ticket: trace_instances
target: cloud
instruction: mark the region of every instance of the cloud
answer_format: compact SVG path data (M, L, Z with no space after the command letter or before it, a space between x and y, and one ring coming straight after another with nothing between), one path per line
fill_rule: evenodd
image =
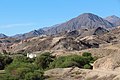
M36 24L28 23L24 23L20 24L13 24L1 25L0 26L1 29L5 29L14 28L21 27L30 26L34 26Z

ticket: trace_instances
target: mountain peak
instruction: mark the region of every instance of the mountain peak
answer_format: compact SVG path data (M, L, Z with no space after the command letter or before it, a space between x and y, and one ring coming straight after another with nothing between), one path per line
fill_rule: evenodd
M119 17L115 15L110 15L112 16L107 16L110 17L115 18L119 18Z
M97 15L90 13L84 13L78 16L80 19L82 17L87 18L88 16L88 18L92 17L97 16Z
M109 19L114 20L112 19L120 20L120 18L119 17L115 15L112 15L107 17L104 19L108 19L111 20Z
M88 16L92 15L96 15L92 13L84 13L80 15L90 15Z
M84 13L80 15L79 14L79 18L80 16L85 17L100 17L92 13Z
M112 15L113 16L109 16L105 18L105 19L113 24L115 25L113 26L120 26L120 18L118 16Z
M0 38L6 38L9 37L4 34L0 33Z
M112 28L113 27L112 23L108 22L110 21L105 20L102 18L94 14L90 13L84 13L80 15L79 16L68 21L59 25L59 26L53 28L48 30L48 32L47 30L48 34L54 34L59 33L63 31L70 31L82 29L86 28L90 29L99 27L108 28Z

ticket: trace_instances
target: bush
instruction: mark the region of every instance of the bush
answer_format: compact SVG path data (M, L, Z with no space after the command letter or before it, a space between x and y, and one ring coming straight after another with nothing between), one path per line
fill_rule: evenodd
M16 78L8 74L5 74L1 75L0 73L0 80L18 80Z
M85 57L92 56L91 53L87 52L85 52L81 55Z
M10 74L10 78L11 77L18 80L19 79L23 80L24 78L25 80L26 74L27 76L29 72L30 73L36 74L34 72L39 69L33 64L31 63L17 62L15 62L11 64L6 68L6 74L7 72L9 76ZM43 78L43 74L41 69L39 72L36 73L39 73L40 78ZM41 72L40 73L40 71L41 71ZM31 78L31 80L32 80L32 79ZM33 78L33 80L34 80L34 79ZM39 79L38 78L38 80L39 80Z
M32 62L36 61L33 59L28 58L25 56L18 56L14 57L14 59L12 63L6 67L5 72L6 70L7 75L11 75L6 77L8 77L7 80L9 80L11 77L11 80L19 80L17 79L24 80L26 76L27 75L29 74L27 73L32 73L32 74L34 77L33 73L34 74L36 75L35 78L37 75L34 73L37 69L38 71L38 69L37 65ZM40 73L43 71L41 70L38 72L36 73L39 73L40 78L42 79L43 77L43 73ZM37 79L27 79L30 80L37 80ZM38 80L41 80L39 78Z
M13 59L12 58L8 56L0 55L0 70L2 70L8 65L11 63L12 63Z
M63 68L75 66L81 68L86 68L89 69L87 68L91 69L92 66L91 65L87 65L94 61L94 59L91 55L91 53L84 53L83 56L75 55L64 56L56 58L53 62L50 63L49 68Z
M65 68L75 66L79 66L79 64L77 62L73 61L66 61L60 66L63 68Z
M86 69L91 69L93 67L89 64L85 64L83 68Z
M32 73L32 72L27 73L25 76L25 80L43 80L44 79L43 74L43 73L39 71L35 71L35 72Z
M27 63L31 63L35 61L35 59L33 57L32 59L25 56L18 56L14 57L14 58L13 62L22 62Z
M50 63L49 68L57 68L57 67L61 68L62 66L61 67L62 63L66 60L66 57L64 56L60 57L59 57L55 59L54 60L54 61Z
M49 66L50 62L52 62L54 57L50 54L52 53L47 52L45 53L44 53L35 59L35 63L39 68L44 69L45 69Z

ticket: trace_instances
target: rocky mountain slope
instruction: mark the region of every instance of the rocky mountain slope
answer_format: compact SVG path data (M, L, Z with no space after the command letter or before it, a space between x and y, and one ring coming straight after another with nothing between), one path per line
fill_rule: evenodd
M61 24L59 24L49 27L44 28L37 30L32 31L21 35L12 36L15 38L26 39L24 38L34 37L42 35L54 35L58 34L62 32L66 32L67 30L67 32L75 30L85 29L87 28L89 29L101 27L106 28L110 28L115 27L113 26L117 24L112 22L112 24L110 20L110 22L94 14L90 13L85 13L80 15L79 16L72 19L68 21Z
M21 40L17 43L12 42L6 43L5 44L8 49L6 49L7 51L14 52L33 52L37 51L52 50L59 50L72 51L76 50L77 51L92 48L98 48L102 46L105 46L110 43L113 44L119 43L120 40L119 35L120 29L119 27L116 29L110 31L104 28L111 27L112 27L111 23L110 23L103 19L97 16L90 13L85 13L67 22L68 24L70 21L70 25L72 20L74 24L74 21L84 20L84 21L82 22L88 24L86 22L87 19L88 22L90 22L88 20L97 22L98 19L98 25L100 22L100 26L103 23L105 23L103 27L98 27L97 25L93 27L87 26L89 27L80 27L80 29L79 30L76 24L75 28L76 27L75 31L74 29L66 31L62 31L61 33L56 33L56 35L39 36L45 34L47 30L45 31L40 29L38 30L31 31L31 32L16 36L14 36L15 38L13 38L13 39L17 40L22 39L24 40ZM57 25L51 28L58 28L58 26L65 24L64 22L63 24ZM1 49L5 47L1 46ZM3 45L3 42L0 44ZM86 20L85 21L84 18L86 18ZM16 38L18 38L19 39L15 39ZM68 27L70 26L65 26ZM10 44L12 45L7 45ZM6 40L5 38L4 40ZM110 25L107 25L108 24Z
M69 32L59 34L56 36L42 36L30 38L25 40L21 40L21 42L13 44L12 46L8 46L12 48L10 51L19 52L23 51L24 52L33 52L37 51L52 50L66 50L64 51L68 50L69 51L78 50L76 51L90 48L98 48L100 43L106 43L104 42L108 43L106 41L102 41L101 39L101 41L98 39L97 38L98 35L101 35L105 33L108 33L109 31L103 28L99 27L98 28L92 29L86 29L76 30Z
M36 30L31 31L27 33L14 35L15 36L10 36L13 38L24 39L38 36L45 35L54 35L64 32L68 32L76 30L85 29L89 29L101 27L106 29L113 28L120 25L120 18L116 16L110 16L104 19L94 14L90 13L86 13L79 15L79 16L72 19L68 21L61 24L59 24L49 27L47 27ZM5 38L9 36L3 35L5 34L0 34L0 38Z
M0 52L4 52L2 51L6 50L13 49L9 46L13 46L11 45L16 44L20 42L21 40L13 38L0 38Z
M110 16L109 16L105 18L105 19L113 24L115 25L113 26L120 26L120 18L114 15Z
M6 38L9 37L4 34L0 33L0 38Z
M30 38L23 40L19 40L18 38L19 42L15 43L10 41L11 42L7 41L10 43L6 43L7 47L8 47L8 51L13 52L33 52L38 51L51 50L55 50L72 51L78 51L91 48L97 48L109 46L113 44L118 44L120 41L120 37L119 39L120 28L119 28L109 31L103 28L99 27L98 28L90 29L84 29L76 30L64 33L62 33L56 36L42 36ZM7 45L8 44L13 44L11 45ZM16 39L15 39L16 41L18 40ZM4 40L6 40L5 38ZM1 44L3 44L2 42ZM2 46L1 47L2 49Z
M89 29L100 27L106 28L110 28L113 27L113 24L96 15L89 13L85 13L83 14L82 14L79 16L68 21L64 23L59 25L60 26L54 27L52 28L47 31L48 34L55 34L59 33L63 31L70 31L82 29L88 28Z
M95 70L97 69L92 70L86 69L82 69L75 67L76 68L72 67L74 68L59 68L53 69L46 71L44 75L49 77L48 78L48 79L45 80L120 80L120 73L116 71L111 71L103 70L105 71L99 70Z
M11 37L15 38L20 39L25 39L38 36L45 34L45 31L41 29L37 30L34 30L30 32L23 34L18 34L14 36Z
M90 29L84 29L76 30L64 33L62 31L62 33L55 36L42 36L30 38L24 40L20 40L18 43L14 43L12 42L6 43L7 47L8 47L8 51L13 52L33 52L37 51L52 50L59 50L72 51L76 51L92 48L98 48L102 46L104 46L110 43L113 44L118 43L120 41L119 36L120 28L112 30L113 31L109 31L103 28L99 27L98 28ZM11 45L7 45L8 44L13 44ZM5 38L4 40L6 40Z

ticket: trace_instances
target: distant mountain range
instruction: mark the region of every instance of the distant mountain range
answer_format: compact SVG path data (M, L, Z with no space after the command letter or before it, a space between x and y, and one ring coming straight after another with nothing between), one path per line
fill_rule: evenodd
M110 16L106 18L105 19L110 22L115 26L120 26L120 18L114 15L113 15L111 16Z
M34 30L30 32L23 34L18 34L14 36L12 36L13 38L24 39L32 37L41 36L39 35L45 34L45 31L41 29L37 30Z
M90 13L86 13L79 15L79 16L68 21L64 23L55 25L50 27L47 27L36 30L34 30L24 34L18 34L14 36L11 36L11 37L20 39L24 39L37 36L46 35L55 35L60 33L63 32L67 31L68 32L81 29L91 29L101 27L107 29L118 26L120 25L120 18L116 16L110 16L104 19L94 14ZM5 38L9 36L3 35L5 34L0 34L0 38Z
M4 34L0 33L0 38L6 38L9 37Z

